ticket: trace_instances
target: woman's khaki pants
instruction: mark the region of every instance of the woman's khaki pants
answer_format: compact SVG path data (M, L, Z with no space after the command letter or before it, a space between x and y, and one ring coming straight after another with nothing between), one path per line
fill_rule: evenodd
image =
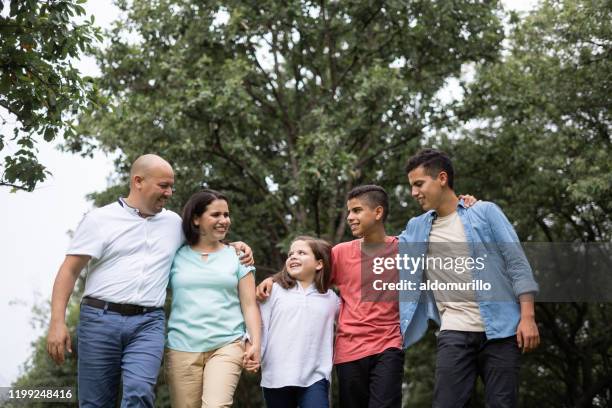
M166 349L165 356L165 373L170 392L171 404L172 408L190 408L195 407L210 408L231 407L233 402L233 396L241 374L244 350L244 343L239 340L210 352L186 352Z

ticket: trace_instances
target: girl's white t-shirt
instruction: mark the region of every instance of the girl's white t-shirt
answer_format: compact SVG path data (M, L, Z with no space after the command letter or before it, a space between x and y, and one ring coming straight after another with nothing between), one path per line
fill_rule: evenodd
M289 386L307 387L322 379L330 380L333 362L334 323L339 309L340 299L331 289L324 293L319 293L314 284L305 289L299 284L290 289L284 289L274 282L270 297L266 302L260 304L263 327L262 346L262 375L261 386L267 388L279 388Z

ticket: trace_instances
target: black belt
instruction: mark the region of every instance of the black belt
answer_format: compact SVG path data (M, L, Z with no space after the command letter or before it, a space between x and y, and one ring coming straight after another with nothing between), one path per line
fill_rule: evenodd
M124 304L109 302L89 297L84 297L81 303L95 308L102 309L118 313L122 315L137 315L163 309L162 307L147 307L136 305L128 304Z

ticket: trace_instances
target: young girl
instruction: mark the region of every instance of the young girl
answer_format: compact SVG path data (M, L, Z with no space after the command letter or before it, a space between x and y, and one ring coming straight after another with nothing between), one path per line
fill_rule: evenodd
M235 250L222 242L231 224L227 197L216 191L207 189L193 195L183 209L183 231L188 244L177 251L171 269L169 285L172 291L171 311L168 322L167 347L165 359L165 369L170 392L171 404L174 408L193 407L231 407L234 394L244 363L250 371L256 371L259 364L261 321L255 298L255 279L251 268L241 265ZM245 348L245 322L250 339Z
M329 287L331 271L331 246L328 242L308 236L300 236L292 242L285 265L273 286L270 297L266 302L260 305L263 324L262 356L262 379L261 383L268 408L289 408L293 407L310 408L323 408L329 406L329 388L332 366L334 323L339 306L339 298Z

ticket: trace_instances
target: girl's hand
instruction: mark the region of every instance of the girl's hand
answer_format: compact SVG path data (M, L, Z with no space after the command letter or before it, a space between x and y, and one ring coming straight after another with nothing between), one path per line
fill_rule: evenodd
M243 367L248 371L253 373L257 372L260 366L261 361L260 360L260 346L256 344L255 345L248 341L245 344L245 352L243 358Z
M474 205L478 200L477 198L473 196L468 194L469 195L459 195L459 197L458 197L460 200L463 199L465 206L468 208Z

